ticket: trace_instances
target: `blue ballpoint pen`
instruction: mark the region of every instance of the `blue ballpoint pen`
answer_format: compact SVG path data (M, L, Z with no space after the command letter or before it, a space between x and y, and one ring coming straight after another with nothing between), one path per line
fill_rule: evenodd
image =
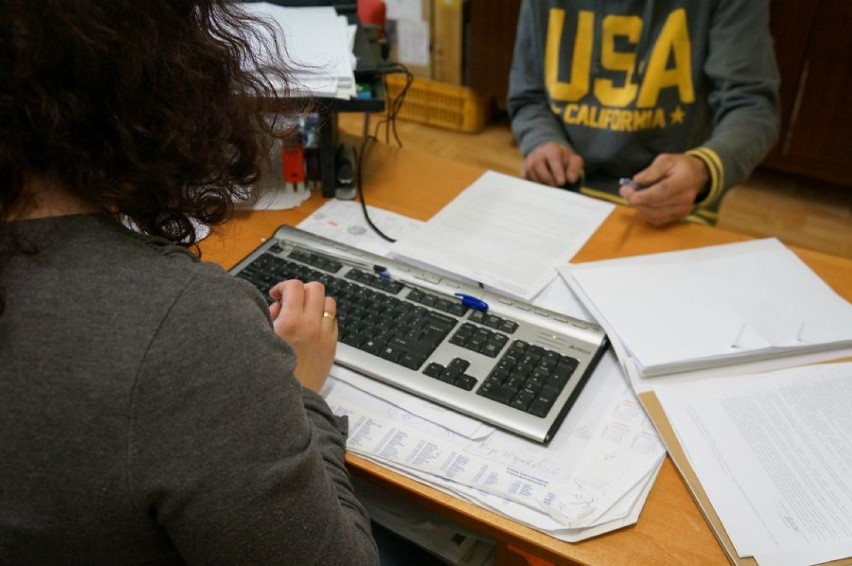
M486 302L478 298L465 294L459 293L455 293L455 296L459 297L461 301L461 304L468 307L478 311L485 312L490 308Z
M637 183L630 178L623 177L619 179L619 186L629 186L636 190L640 190L646 187Z

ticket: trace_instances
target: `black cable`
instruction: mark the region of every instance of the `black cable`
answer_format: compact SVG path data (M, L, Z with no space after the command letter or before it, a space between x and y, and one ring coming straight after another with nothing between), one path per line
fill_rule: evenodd
M393 114L390 120L390 124L396 141L399 147L403 147L396 128L396 120L398 115L402 108L406 95L414 80L414 76L406 67L401 65L401 69L406 76L406 82L400 93L393 102Z
M357 180L357 190L362 210L365 220L371 229L378 235L385 240L391 243L395 242L396 240L388 236L375 225L370 218L364 196L362 177L362 170L365 157L371 141L379 141L374 135L367 135L362 142L358 157L358 165L356 174Z
M393 132L394 139L398 146L403 147L396 128L396 120L404 102L407 93L414 79L414 75L402 64L396 64L385 68L389 71L385 75L391 74L395 71L406 75L406 82L400 92L394 99L389 101L386 108L386 114L385 118L377 123L374 131L374 135L378 141L382 127L384 127L385 133L385 143L390 143L390 133ZM387 84L385 80L385 91L388 91Z
M390 131L393 131L395 140L399 147L403 146L396 129L396 119L402 107L406 95L414 79L413 75L404 65L396 64L387 68L387 75L394 70L406 74L406 82L398 95L388 103L385 119L377 123L373 135L367 135L362 142L361 147L358 153L356 177L357 181L357 192L366 223L375 233L388 242L392 243L396 240L388 236L377 227L370 219L364 195L362 170L364 161L371 142L377 142L381 126L385 125L385 133L386 143L389 143ZM387 93L387 87L385 83L385 90Z

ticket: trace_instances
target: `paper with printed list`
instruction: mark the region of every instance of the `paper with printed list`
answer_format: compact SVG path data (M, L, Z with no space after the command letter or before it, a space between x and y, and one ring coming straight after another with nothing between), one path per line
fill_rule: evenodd
M349 416L350 428L346 449L462 498L467 499L562 540L574 542L634 523L666 453L653 428L624 380L613 357L609 354L602 362L550 445L546 447L497 430L484 437L469 438L444 426L417 416L398 406L391 406L382 398L366 394L346 382L352 377L335 378L346 371L336 367L323 394L335 413Z
M670 384L656 387L655 392L689 461L740 557L752 556L762 565L812 564L852 557L852 374L852 362L820 364L766 373Z
M390 247L391 255L480 284L486 288L529 301L556 277L555 267L567 263L586 242L614 208L613 204L567 191L555 189L489 170L422 226L401 238Z

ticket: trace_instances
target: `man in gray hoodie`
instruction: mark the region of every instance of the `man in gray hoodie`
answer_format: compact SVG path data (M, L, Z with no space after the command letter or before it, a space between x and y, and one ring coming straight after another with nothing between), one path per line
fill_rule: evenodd
M697 0L692 2L629 0L524 0L521 9L509 86L508 105L513 130L525 159L521 171L525 178L553 186L572 186L584 193L633 206L648 223L659 226L685 218L713 224L720 200L727 189L743 181L776 143L779 130L778 92L779 78L769 28L769 0Z

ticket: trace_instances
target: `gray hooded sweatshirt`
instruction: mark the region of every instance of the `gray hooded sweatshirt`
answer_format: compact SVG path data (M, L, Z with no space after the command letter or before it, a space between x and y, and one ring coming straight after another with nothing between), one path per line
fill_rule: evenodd
M507 101L514 133L524 156L544 142L554 141L569 146L585 159L585 177L582 192L620 202L618 179L635 175L660 153L686 153L701 158L710 172L711 182L699 198L698 212L711 222L723 191L744 180L775 144L779 129L778 94L779 79L769 28L769 0L697 0L692 2L629 0L524 0L521 9Z

